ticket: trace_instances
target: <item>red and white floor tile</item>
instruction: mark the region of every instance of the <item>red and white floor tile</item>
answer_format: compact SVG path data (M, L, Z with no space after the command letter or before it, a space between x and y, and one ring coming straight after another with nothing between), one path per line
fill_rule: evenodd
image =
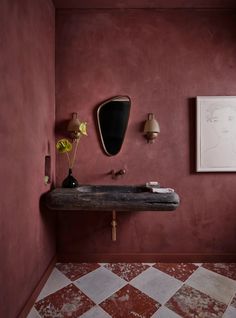
M112 318L150 318L236 318L236 263L205 263L201 264L181 263L110 263L103 264L90 263L58 263L54 269L27 318Z

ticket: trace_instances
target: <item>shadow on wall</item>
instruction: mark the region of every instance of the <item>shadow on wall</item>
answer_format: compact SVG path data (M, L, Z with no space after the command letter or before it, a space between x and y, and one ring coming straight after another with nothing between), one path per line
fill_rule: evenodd
M39 202L39 209L42 221L45 227L46 232L52 239L55 243L55 228L56 212L53 211L48 209L45 204L45 195L54 189L55 189L55 171L52 170L52 161L51 163L52 158L51 154L52 150L52 146L50 142L51 141L48 141L47 146L47 151L48 155L46 156L45 157L45 170L44 172L45 176L48 176L48 180L47 187L48 189L48 185L50 185L50 189L46 192L41 195Z
M46 207L44 198L46 194L45 192L40 198L39 205L39 209L42 221L45 227L45 230L48 234L53 240L55 243L56 225L56 213L57 211L50 210ZM54 185L52 185L51 190L53 189ZM49 192L48 190L47 194Z
M56 138L61 136L66 137L65 135L67 132L67 128L69 121L69 116L68 119L59 121L55 123L54 130ZM69 138L69 134L67 137Z
M188 101L188 115L189 121L188 119L189 127L189 142L190 152L189 150L190 156L189 158L190 162L190 174L196 174L196 98L189 98Z
M105 151L104 153L102 142L100 137L99 136L99 129L97 117L97 112L99 107L103 102L102 100L101 102L97 104L94 108L93 113L93 120L95 124L96 130L96 134L97 142L100 146L100 148L103 152L105 155ZM105 100L109 99L107 98L105 99L103 100Z

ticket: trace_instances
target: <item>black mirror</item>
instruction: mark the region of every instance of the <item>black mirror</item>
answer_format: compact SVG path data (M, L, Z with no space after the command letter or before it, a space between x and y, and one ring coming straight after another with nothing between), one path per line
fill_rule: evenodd
M124 139L128 123L131 104L131 99L127 96L116 96L116 97L109 99L99 106L97 113L98 125L102 144L104 150L107 155L112 156L116 155L120 150L122 146Z

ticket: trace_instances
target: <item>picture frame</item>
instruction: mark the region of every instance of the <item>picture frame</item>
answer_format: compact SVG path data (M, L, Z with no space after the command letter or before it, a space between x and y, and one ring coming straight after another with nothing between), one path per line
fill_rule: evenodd
M197 96L196 101L197 136L196 163L196 172L232 172L236 171L236 96Z

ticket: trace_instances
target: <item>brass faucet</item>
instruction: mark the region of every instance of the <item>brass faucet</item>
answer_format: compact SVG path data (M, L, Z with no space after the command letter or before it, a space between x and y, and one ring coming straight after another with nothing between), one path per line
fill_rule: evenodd
M112 179L117 179L118 177L123 175L126 174L126 170L125 169L121 169L115 172L114 168L110 173L112 175Z

